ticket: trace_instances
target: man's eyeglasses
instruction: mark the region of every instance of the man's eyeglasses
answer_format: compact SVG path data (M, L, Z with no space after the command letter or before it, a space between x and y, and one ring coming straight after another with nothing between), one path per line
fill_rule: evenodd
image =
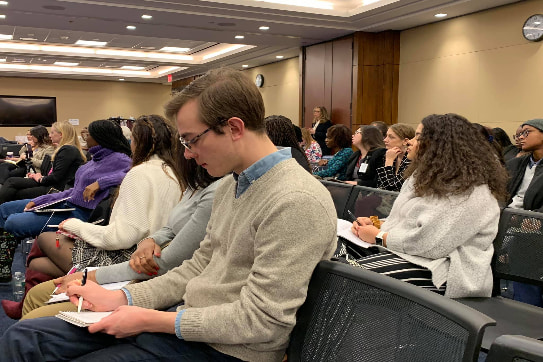
M514 135L513 136L514 140L516 140L520 138L521 136L525 138L533 131L529 130L523 130L523 131L518 133Z
M215 127L222 124L228 120L226 117L225 119L219 120L216 125L209 127L205 130L194 137L190 140L186 140L186 139L180 136L179 139L181 143L186 149L191 150L192 150L192 146L190 145L193 145L204 135Z

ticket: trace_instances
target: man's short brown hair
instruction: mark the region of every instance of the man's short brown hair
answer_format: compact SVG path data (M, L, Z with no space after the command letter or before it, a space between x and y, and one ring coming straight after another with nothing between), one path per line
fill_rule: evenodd
M237 117L243 120L246 128L250 130L265 133L264 122L265 111L262 96L254 83L240 71L223 68L209 71L203 76L195 80L174 96L165 106L165 113L168 118L174 120L179 110L189 101L193 99L197 100L201 121L217 133L223 133L220 127L221 121L233 117Z

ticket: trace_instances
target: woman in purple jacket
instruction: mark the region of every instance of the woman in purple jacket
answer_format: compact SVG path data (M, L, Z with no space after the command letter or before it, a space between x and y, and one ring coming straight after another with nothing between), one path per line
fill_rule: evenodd
M38 235L41 231L53 231L57 228L51 228L47 225L57 225L65 219L72 218L87 220L91 212L98 204L102 200L109 195L109 189L120 184L131 166L130 147L119 125L111 121L105 120L93 121L89 126L90 135L88 139L89 151L93 159L79 168L75 175L74 187L63 192L48 194L32 199L17 200L0 205L0 227L17 237L26 237ZM31 212L30 208L50 203L56 203L52 206L46 208L63 209L69 209L72 211L52 212Z

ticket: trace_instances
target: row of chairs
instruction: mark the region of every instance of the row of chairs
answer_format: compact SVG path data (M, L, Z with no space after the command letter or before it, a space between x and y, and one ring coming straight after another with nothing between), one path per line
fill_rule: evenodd
M543 342L536 340L543 337L543 309L504 298L499 296L499 278L542 285L543 273L537 262L543 243L541 236L543 214L526 211L505 209L501 215L498 235L494 243L495 253L492 266L496 283L492 298L470 298L453 300L377 273L330 261L320 262L312 277L306 301L299 311L288 351L289 361L477 361L481 347L488 352L487 361L543 361ZM385 199L398 195L388 191L323 181L333 197L338 217L346 218L347 209L359 216L375 215L376 208L365 215L357 214L356 206L369 196Z

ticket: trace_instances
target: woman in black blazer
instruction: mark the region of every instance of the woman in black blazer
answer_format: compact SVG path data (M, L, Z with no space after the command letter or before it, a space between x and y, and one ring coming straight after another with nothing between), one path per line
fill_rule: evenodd
M312 128L309 129L313 137L317 142L321 148L323 156L327 155L331 155L331 149L327 147L325 140L328 129L333 125L329 118L328 112L324 106L315 107L313 111L314 117L312 124Z
M359 128L352 137L353 145L359 150L353 153L349 160L346 172L346 179L348 183L363 186L377 188L377 176L376 169L381 166L386 152L381 132L376 127L365 125Z

